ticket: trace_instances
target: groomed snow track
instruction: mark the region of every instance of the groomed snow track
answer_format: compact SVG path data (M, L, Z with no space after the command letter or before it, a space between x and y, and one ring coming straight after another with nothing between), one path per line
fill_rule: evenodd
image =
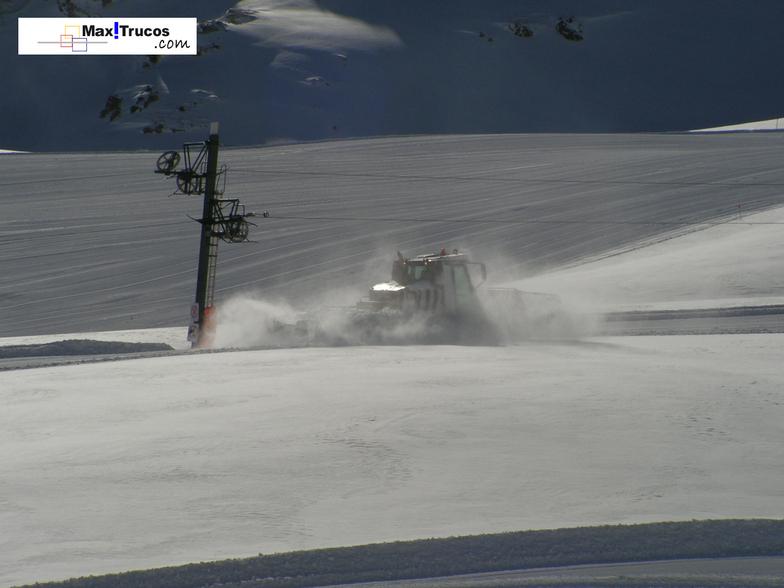
M254 243L221 246L216 299L246 290L297 301L315 291L348 286L362 291L376 278L384 278L393 251L418 252L456 246L482 257L504 259L503 272L490 265L497 281L580 261L726 221L782 202L784 135L777 133L737 134L424 136L369 139L222 150L221 161L229 167L227 196L240 198L250 211L270 213L251 234ZM4 197L0 202L0 272L3 276L1 336L113 330L183 325L194 293L198 252L198 225L188 218L200 216L200 196L171 196L175 186L153 173L159 152L129 153L21 154L0 156ZM169 148L182 148L175 136Z

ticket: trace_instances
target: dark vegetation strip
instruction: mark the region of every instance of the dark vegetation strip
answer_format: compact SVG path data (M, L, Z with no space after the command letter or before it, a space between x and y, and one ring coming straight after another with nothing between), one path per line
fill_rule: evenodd
M365 582L425 578L463 574L570 565L675 559L781 555L784 551L784 520L717 520L574 528L544 531L531 531L388 543L284 553L99 576L93 576L36 585L41 588L195 588L219 586L229 588L294 588Z

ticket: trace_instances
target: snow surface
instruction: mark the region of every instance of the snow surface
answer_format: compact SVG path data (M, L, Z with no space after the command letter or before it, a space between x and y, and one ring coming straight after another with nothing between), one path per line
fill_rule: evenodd
M174 327L170 328L140 329L135 330L94 332L12 337L0 338L0 346L21 345L34 345L60 341L65 341L79 339L83 340L100 341L164 343L176 349L183 350L191 348L191 344L186 341L187 333L187 327Z
M784 375L780 368L784 335L602 337L526 342L503 347L419 346L270 349L184 355L0 372L0 585L6 585L296 549L476 533L596 524L713 518L782 516L781 465L784 461ZM614 234L616 248L583 246L585 258L566 256L570 267L531 278L534 284L611 308L652 307L781 301L782 208L734 219L725 212L720 222L628 240L623 233ZM171 340L181 329L91 334L87 337L146 341ZM88 272L97 259L89 245L80 250L83 295L88 296L104 274ZM579 214L611 215L617 201L586 199ZM5 339L5 344L45 340L40 337ZM25 275L24 256L9 267ZM31 331L49 318L32 316ZM713 196L727 189L723 184L709 187ZM725 178L738 185L747 172ZM771 172L755 166L757 181ZM92 234L89 224L79 233L82 240ZM344 155L350 144L329 147ZM548 242L553 254L561 240ZM102 253L108 264L115 250Z
M228 165L226 196L240 199L250 211L269 213L269 218L255 217L248 244L221 244L216 296L223 303L233 296L302 305L351 305L373 285L389 279L390 264L398 249L408 256L456 247L487 263L489 281L496 285L585 261L728 221L747 225L741 215L782 204L784 134L740 134L680 135L507 135L400 137L221 150L220 162ZM186 323L195 288L199 227L202 202L198 196L173 195L174 182L152 173L159 153L34 154L0 157L3 197L0 201L0 273L3 277L1 337L181 326ZM181 149L180 142L170 142L168 149Z
M784 223L784 208L777 208L767 212L744 216L741 211L726 223L659 243L654 246L630 250L622 255L609 257L576 267L517 281L513 285L525 290L558 292L564 298L586 306L609 311L711 308L722 308L746 305L765 305L784 304L784 237L780 228Z
M596 524L734 517L781 517L782 407L784 380L780 368L782 335L735 335L588 339L569 343L536 343L505 347L378 347L249 351L6 372L2 374L2 585L297 549L463 534Z
M285 49L288 54L293 50L313 50L330 51L369 50L386 47L399 47L403 44L395 32L385 27L375 27L359 20L345 17L320 8L316 2L311 0L243 0L236 5L235 10L251 15L255 19L237 24L229 25L230 30L253 37L261 46ZM304 60L308 60L305 56L299 55Z
M781 125L781 119L778 118L770 120L758 121L731 125L694 130L690 132L722 132L745 131L758 131L762 130L766 131L777 130L784 130L784 129Z

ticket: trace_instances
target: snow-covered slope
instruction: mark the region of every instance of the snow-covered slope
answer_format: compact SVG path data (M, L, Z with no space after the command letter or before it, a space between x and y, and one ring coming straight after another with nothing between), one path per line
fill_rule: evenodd
M275 551L423 537L593 524L733 517L781 517L782 409L781 334L594 338L494 347L420 346L277 349L195 354L0 372L0 586ZM258 219L257 244L222 248L218 296L222 303L245 299L249 288L302 300L307 292L348 283L362 290L376 273L386 274L390 251L466 246L477 256L488 254L501 280L550 269L523 282L604 309L781 302L781 137L777 134L713 135L437 137L376 139L226 151L232 194L271 217ZM24 334L136 326L117 340L171 341L176 331L153 332L151 326L180 324L193 294L197 226L184 215L198 213L198 201L165 196L165 181L149 172L158 154L6 155L0 161L9 197L0 201L3 237L3 331ZM254 321L257 300L233 316L244 326Z
M229 166L226 196L240 198L250 211L269 212L250 233L254 243L221 246L216 299L225 302L231 295L282 297L294 303L325 302L325 292L338 291L331 303L353 304L371 285L385 279L397 249L409 255L457 247L488 263L490 280L499 284L673 234L692 231L737 217L739 205L745 213L781 203L784 134L759 135L521 135L368 139L222 151L221 162ZM153 172L158 153L111 154L9 155L0 158L4 197L0 202L3 319L0 323L1 336L184 326L195 291L199 225L187 217L199 218L202 206L199 196L172 195L174 185Z
M685 131L780 117L784 79L773 56L783 53L784 16L778 0L739 3L733 0L673 0L640 3L623 0L517 0L400 2L396 0L149 0L144 2L81 0L18 0L0 3L0 53L5 91L0 96L2 148L41 151L163 148L175 132L189 140L199 140L211 120L219 120L231 145L252 145L276 141L381 135L465 133ZM153 56L17 56L17 16L195 16L201 21L200 55L158 58Z
M514 285L529 290L556 291L574 302L581 301L583 305L610 310L642 310L711 308L784 304L784 257L781 253L781 227L784 223L784 208L780 207L761 214L739 215L725 223L706 230L664 241L653 247L643 247L619 256L614 256L591 263L522 280Z
M2 483L0 585L307 548L536 528L730 517L780 518L784 383L779 363L784 334L657 337L611 337L499 347L422 346L259 350L155 358L0 373L0 479ZM632 290L663 303L672 291L649 292L643 279L653 263L662 282L690 290L693 276L678 245L684 239L687 253L699 249L702 275L726 276L724 245L727 239L770 250L783 247L781 231L765 231L766 222L781 223L781 209L749 218L750 225L722 225L609 259L613 271L596 272L606 289ZM567 272L560 278L574 289L583 289L585 276Z
M382 347L253 351L108 363L0 373L2 404L0 423L2 489L0 585L309 548L535 528L734 517L780 518L784 379L779 368L783 335L729 335L725 336L615 338L498 348L446 347Z
M784 130L784 125L779 117L771 120L758 121L703 129L697 129L691 132L725 132L748 131L773 131Z

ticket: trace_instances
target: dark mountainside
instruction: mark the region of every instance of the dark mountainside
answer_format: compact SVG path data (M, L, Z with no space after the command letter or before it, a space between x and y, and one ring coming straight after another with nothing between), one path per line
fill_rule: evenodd
M185 140L202 140L209 121L220 120L222 137L231 145L256 145L272 142L406 134L573 132L608 133L680 131L780 117L784 80L774 56L784 53L784 14L778 0L739 3L731 0L596 1L490 0L481 3L438 0L321 0L317 1L269 0L153 0L142 3L125 0L0 0L0 45L7 91L0 98L3 117L2 148L41 151L162 149ZM200 19L199 56L17 56L17 16L80 16L196 16Z

